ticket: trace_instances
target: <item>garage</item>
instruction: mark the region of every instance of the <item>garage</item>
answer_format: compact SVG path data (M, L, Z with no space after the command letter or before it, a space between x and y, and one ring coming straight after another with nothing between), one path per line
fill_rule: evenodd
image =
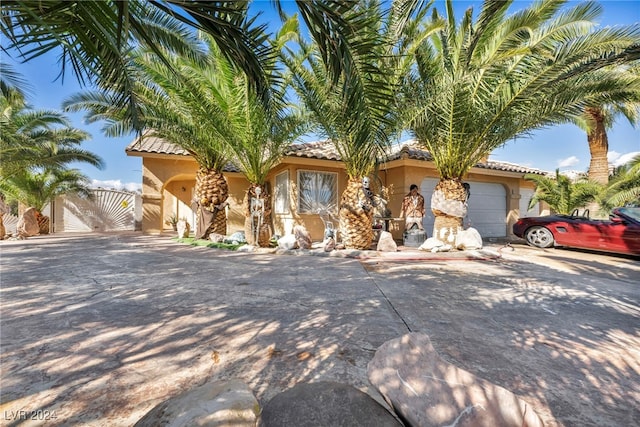
M468 214L464 221L464 227L475 227L480 233L482 237L506 237L507 204L506 191L505 187L501 184L472 181L467 181L470 185L471 195L468 204ZM430 238L433 232L434 216L430 209L430 201L435 187L439 180L436 178L425 178L420 185L421 193L425 198L425 206L426 210L423 224Z

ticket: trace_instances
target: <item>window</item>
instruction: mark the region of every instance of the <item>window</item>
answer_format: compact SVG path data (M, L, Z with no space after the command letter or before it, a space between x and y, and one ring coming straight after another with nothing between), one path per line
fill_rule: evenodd
M275 181L274 204L274 210L276 214L286 214L290 212L289 201L289 172L285 171L277 175Z
M306 171L298 171L298 185L299 189L298 196L298 209L299 213L318 213L324 210L335 213L337 210L338 199L337 190L337 173Z

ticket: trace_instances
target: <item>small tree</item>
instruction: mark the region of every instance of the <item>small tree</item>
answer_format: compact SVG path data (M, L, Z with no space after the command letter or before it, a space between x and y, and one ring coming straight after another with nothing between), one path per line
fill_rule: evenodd
M640 154L630 162L615 169L608 186L603 196L598 201L602 208L608 211L616 207L627 205L633 205L640 206Z
M0 182L0 190L6 197L8 202L16 201L36 210L41 234L47 234L49 230L49 218L42 214L42 209L56 197L67 194L74 194L88 199L92 196L89 178L76 169L56 168L48 168L41 171L22 170Z
M545 202L555 213L568 215L578 208L583 208L589 203L595 200L598 195L603 191L603 187L597 183L583 179L573 182L566 176L561 174L557 168L555 177L544 176L529 174L525 176L525 179L535 182L536 186L536 190L529 203L529 209L533 208L537 202Z

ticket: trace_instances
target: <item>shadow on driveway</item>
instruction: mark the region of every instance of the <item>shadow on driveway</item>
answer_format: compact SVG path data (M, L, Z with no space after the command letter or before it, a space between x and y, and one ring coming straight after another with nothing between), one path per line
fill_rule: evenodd
M332 380L354 385L381 400L366 378L366 367L378 346L411 330L428 333L437 351L450 362L510 390L534 406L547 425L585 426L630 425L640 417L640 359L638 267L636 262L605 257L569 265L563 256L548 255L559 268L544 267L524 250L494 261L384 262L330 257L247 254L180 245L165 238L132 234L51 237L0 243L1 259L2 418L7 425L23 425L13 416L20 411L47 411L57 417L53 424L108 426L133 424L158 402L211 379L239 378L249 385L261 404L298 382ZM617 272L612 272L610 262L616 263Z

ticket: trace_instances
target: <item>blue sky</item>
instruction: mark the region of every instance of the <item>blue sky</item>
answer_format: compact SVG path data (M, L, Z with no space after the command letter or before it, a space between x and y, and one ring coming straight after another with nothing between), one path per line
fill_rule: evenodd
M556 169L586 171L588 167L590 157L585 133L574 125L563 125L535 132L531 137L508 142L505 146L493 152L490 159L515 163L526 166L552 171ZM142 163L140 158L126 156L124 149L132 141L133 136L121 138L107 138L100 132L101 124L86 125L82 120L83 114L69 114L73 126L89 132L93 138L84 144L84 148L98 154L104 159L106 166L102 171L90 166L79 165L77 166L100 186L132 189L139 188L142 180ZM67 74L64 80L56 79L60 71L56 55L47 55L21 65L2 54L2 61L13 63L17 71L21 73L31 88L29 102L35 109L60 109L62 101L72 94L81 90L73 75ZM640 152L640 127L635 129L621 118L609 133L610 161L619 162L629 158L631 154ZM637 0L601 0L604 12L599 23L604 26L620 25L640 22L640 8ZM254 7L264 8L265 12L260 21L277 22L269 1L256 1ZM458 0L455 4L457 16L462 16L463 11L472 3L478 11L482 2ZM531 3L527 1L515 1L513 8L518 9ZM442 11L442 1L437 1L438 9Z

